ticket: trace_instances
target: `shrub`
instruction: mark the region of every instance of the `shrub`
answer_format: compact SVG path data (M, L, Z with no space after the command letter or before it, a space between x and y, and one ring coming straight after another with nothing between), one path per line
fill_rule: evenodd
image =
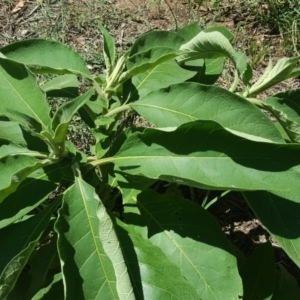
M262 244L248 259L227 239L216 220L207 210L211 202L200 206L177 195L171 195L157 189L157 185L162 181L178 186L220 191L222 195L230 191L241 191L247 202L270 234L296 264L300 266L299 189L300 140L299 91L287 91L258 102L255 96L287 78L299 76L300 72L296 65L300 58L281 58L274 67L271 62L262 77L256 83L251 83L252 72L245 55L231 47L232 34L221 26L201 31L195 23L183 28L176 33L164 31L149 32L139 37L128 52L117 58L113 39L101 24L104 40L103 53L106 65L105 74L91 75L82 58L74 51L59 43L37 39L13 43L0 49L0 86L1 94L0 117L0 190L1 260L0 291L1 299L238 299L294 299L300 296L298 285L282 266L276 266L271 243ZM69 126L76 112L89 127L96 140L90 156L76 148L67 138ZM153 124L154 128L143 127L120 129L123 113L131 109ZM236 70L230 91L214 85L223 70L225 59L229 59ZM68 97L67 101L53 113L47 101L48 97ZM37 82L36 74L52 74L57 75L42 85ZM262 111L270 111L279 122L273 123ZM85 79L87 91L79 93L81 78Z

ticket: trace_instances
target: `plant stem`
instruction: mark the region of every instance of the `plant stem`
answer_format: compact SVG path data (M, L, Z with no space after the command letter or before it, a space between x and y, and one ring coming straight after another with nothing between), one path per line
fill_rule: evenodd
M128 105L123 105L121 106L120 106L111 110L106 114L105 113L105 117L109 117L124 111L130 109L130 106Z
M202 202L201 207L203 207L204 208L208 199L208 198L210 194L210 190L207 190L207 191Z
M239 78L237 70L235 70L235 75L234 80L229 90L230 92L234 92L235 91L237 87L239 82Z
M218 196L213 199L203 207L205 208L203 209L207 210L210 206L216 202L224 196L230 192L232 191L230 190L226 190L228 191L225 191Z

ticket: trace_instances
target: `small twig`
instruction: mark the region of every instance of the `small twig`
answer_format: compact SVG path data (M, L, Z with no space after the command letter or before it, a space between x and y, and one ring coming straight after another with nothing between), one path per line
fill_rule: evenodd
M168 6L171 13L174 19L175 25L175 31L178 31L178 24L177 19L170 5L167 0L164 0L167 5Z

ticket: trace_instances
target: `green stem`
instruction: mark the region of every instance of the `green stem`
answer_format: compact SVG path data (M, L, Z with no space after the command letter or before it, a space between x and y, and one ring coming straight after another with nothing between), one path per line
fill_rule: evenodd
M246 98L247 100L258 107L262 109L266 109L263 104L261 100L258 100L254 98Z
M202 202L201 206L204 208L208 199L208 198L210 194L210 190L207 190L207 191Z
M230 190L226 190L228 191L225 191L220 195L211 200L211 201L204 206L205 211L206 210L212 205L224 196L230 192L232 191Z
M230 92L234 92L237 88L239 81L239 76L237 70L235 70L235 75L234 80L229 90Z
M130 109L130 106L128 105L122 105L120 106L115 108L109 111L105 116L105 117L109 117L124 111Z

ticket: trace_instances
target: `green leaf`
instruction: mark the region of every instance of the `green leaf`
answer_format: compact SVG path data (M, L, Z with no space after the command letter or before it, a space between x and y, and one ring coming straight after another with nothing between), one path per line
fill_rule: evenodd
M152 244L147 238L143 238L133 227L125 224L118 220L116 220L118 225L116 228L120 242L122 246L122 250L128 267L135 290L136 299L189 299L193 300L199 298L194 288L184 277L177 266L169 260L168 256L164 254L160 248Z
M41 87L45 93L46 92L48 97L69 97L73 98L79 96L78 92L79 84L76 76L72 74L68 74L64 75L58 76L49 81L48 81L41 86Z
M33 68L33 70L38 73L49 73L60 74L69 73L91 75L84 61L79 54L70 48L64 45L54 41L38 39L32 39L23 41L16 42L2 48L0 50L6 57L10 59L26 65Z
M284 93L281 93L274 96L263 101L262 103L265 108L273 114L285 130L290 139L294 142L300 143L300 103L299 99L300 95L300 90L291 90Z
M278 142L284 142L272 121L263 114L260 110L245 99L216 86L207 86L194 83L180 83L182 84L173 85L167 88L152 92L141 99L129 105L149 121L157 127L176 127L182 124L196 120L212 120L218 123L224 127L242 135L246 133L248 139Z
M196 290L198 295L198 299L208 300L209 299L238 299L242 294L243 289L237 266L237 261L233 254L232 245L225 236L216 220L205 210L199 206L183 198L176 196L163 196L151 191L147 191L142 193L125 204L124 211L124 219L127 224L135 224L136 231L140 232L145 239L149 239L152 243L160 248L168 258L171 261L179 268L181 273L186 279Z
M177 35L181 36L184 40L183 44L184 43L186 43L197 35L201 30L197 23L191 23L193 24L189 24L183 27L178 31L177 30Z
M41 289L39 291L31 300L52 300L54 299L59 300L63 300L65 299L62 279L62 275L63 274L59 273L54 276L52 281L50 282L48 286L44 287Z
M47 103L45 94L36 83L36 78L31 72L27 70L25 66L16 62L6 59L0 58L0 92L2 96L0 110L0 114L6 109L14 110L30 117L38 121L46 129L50 124L51 120L49 116L50 108Z
M105 28L99 21L98 24L103 36L103 53L105 61L105 64L108 70L108 75L112 74L111 73L115 62L116 54L115 44L113 39L109 33Z
M23 221L14 224L0 230L0 239L3 246L0 249L0 298L5 299L14 286L23 268L26 264L31 254L38 242L41 235L46 228L53 212L57 205L57 203L53 203L41 212Z
M47 158L47 155L34 151L28 150L28 149L15 144L5 144L1 146L0 147L0 161L3 157L10 156L19 155L32 156L38 158L38 157L43 158Z
M288 191L282 192L270 192L266 191L248 192L243 192L244 197L252 209L264 226L270 233L274 239L284 250L295 263L300 267L300 228L299 224L300 206L300 200L299 196L300 194L299 183L297 187L291 187Z
M185 39L179 35L173 32L167 31L152 31L142 35L138 38L137 38L132 47L130 50L129 56L130 58L137 53L146 52L152 48L157 47L164 47L171 48L177 51L180 47L185 41Z
M198 35L188 42L180 47L180 50L184 51L184 54L182 54L177 57L177 61L181 64L187 61L201 58L202 59L210 59L222 57L227 57L231 59L235 66L239 74L242 75L246 71L247 67L247 58L243 53L235 51L227 38L221 33L217 31L209 32L201 31Z
M59 254L62 264L62 268L66 299L118 299L116 287L116 280L113 267L111 261L105 253L99 239L99 221L96 214L99 203L99 199L92 187L77 177L75 183L65 193L63 199L63 204L59 212L59 216L55 225L55 229L58 234L58 246Z
M276 144L250 141L232 134L213 121L197 121L184 124L171 133L155 129L147 129L141 134L137 133L130 136L125 142L118 153L112 158L105 159L114 163L123 171L130 174L144 176L154 179L160 179L207 189L236 190L267 190L288 191L298 186L300 169L299 168L300 159L299 154L300 144Z
M99 230L99 237L103 248L106 254L110 259L112 263L114 270L116 278L116 287L118 295L120 299L136 299L134 295L133 288L128 273L126 264L124 259L119 241L117 235L115 231L114 221L106 211L105 206L100 202L99 207L97 215L100 223ZM95 193L92 187L86 184L86 188L91 188L91 193Z
M33 157L21 155L11 156L3 157L0 161L0 170L1 168L0 177L0 203L10 194L14 192L20 184L26 177L39 168L43 166L43 162Z
M272 300L281 300L283 299L296 300L300 299L300 289L296 280L293 276L290 275L282 265L279 265L279 268L276 273L276 277L275 288L273 294Z
M0 228L3 228L16 221L31 211L42 203L48 198L50 193L55 190L62 177L60 169L57 165L52 165L42 168L40 168L28 176L19 186L16 191L8 196L4 200L0 205Z
M90 88L87 92L71 101L68 102L64 104L58 109L53 117L52 124L52 128L55 132L54 141L59 144L64 142L65 141L68 128L68 126L76 112L86 103L87 103L94 94L94 89Z
M197 71L197 74L192 78L188 81L195 82L206 84L214 84L217 80L221 74L223 70L225 59L225 57L219 57L221 58L207 59L199 59L191 61L186 62L184 66L185 69L193 71ZM200 30L199 26L195 23L185 27L181 30L176 33L186 38L186 42L187 42L198 34ZM222 33L230 42L233 38L232 33L222 26L216 26L218 27L213 27L205 29L204 32L209 32L216 31Z
M54 261L58 260L57 247L57 236L55 235L51 239L46 245L41 245L39 249L33 253L28 263L30 267L29 275L31 276L31 283L32 284L28 285L26 295L27 299L32 299L35 294L39 291L43 284L46 278L48 272L51 268Z
M169 60L163 63L162 63L151 69L132 78L132 86L130 90L124 95L132 100L130 101L136 100L144 96L152 91L162 88L168 87L169 85L176 84L183 82L193 77L197 73L195 72L186 70L182 68L173 60ZM176 76L173 75L176 74Z
M0 141L3 140L5 140L16 144L25 145L27 144L24 138L23 133L20 126L17 122L7 121L0 121Z
M178 52L175 49L166 47L154 47L144 52L139 52L131 57L126 61L127 71L123 73L119 80L121 82L134 76L152 69L157 66L171 59L175 58Z
M248 96L252 96L251 97L255 96L260 93L281 82L289 78L291 78L291 76L298 75L293 73L298 61L300 60L300 55L299 57L289 58L283 58L279 59L276 65L271 69L269 64L264 74L262 76L263 80L258 80L258 82L253 85L252 86L249 90Z
M264 299L269 300L273 299L272 296L275 285L275 260L272 245L268 242L259 246L250 256L243 265L240 271L241 276L243 280L243 284L244 290L243 300L251 300Z

